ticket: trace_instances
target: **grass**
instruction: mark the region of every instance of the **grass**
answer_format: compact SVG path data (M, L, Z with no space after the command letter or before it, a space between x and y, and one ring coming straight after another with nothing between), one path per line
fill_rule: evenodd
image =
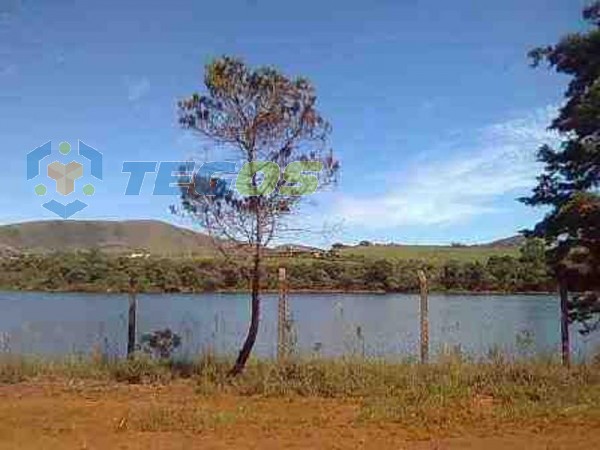
M413 245L372 245L370 246L360 246L345 248L340 251L340 255L350 257L362 257L370 259L422 260L435 265L445 263L451 260L456 260L462 262L474 262L478 261L484 263L492 256L508 256L519 257L519 249L516 247L463 247L441 246Z
M197 407L197 405L163 405L158 404L136 409L129 412L129 414L120 421L117 428L120 430L125 429L146 432L183 432L200 433L208 429L213 429L223 425L235 423L239 415L243 414L243 409L240 412L220 411L215 412L207 409Z
M111 362L100 361L82 356L72 356L59 359L47 359L35 357L28 357L7 355L0 358L0 383L8 384L37 379L53 380L60 379L112 381L134 383L165 383L173 379L177 372L171 367L161 363L144 358Z
M272 361L253 360L243 375L232 380L226 377L231 361L208 355L193 362L159 362L142 357L132 360L108 362L75 357L56 361L10 356L0 358L0 383L36 382L40 380L97 381L108 383L149 384L164 386L183 380L194 385L197 396L226 396L276 398L315 398L351 400L359 404L358 422L401 422L405 428L447 430L467 425L504 422L541 421L559 418L571 420L600 420L600 363L577 364L568 370L550 359L516 362L497 357L479 362L467 361L456 356L428 365L404 362L391 363L382 360L344 359L331 360L315 359L299 359L280 365ZM139 431L189 430L196 431L236 421L239 411L224 411L221 415L182 405L149 405L131 412L125 420L126 426Z

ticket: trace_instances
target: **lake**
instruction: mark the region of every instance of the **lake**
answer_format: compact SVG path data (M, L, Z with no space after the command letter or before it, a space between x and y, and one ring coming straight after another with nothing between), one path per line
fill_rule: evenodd
M289 298L297 350L302 354L319 354L325 356L352 354L398 358L417 357L419 349L419 295L401 294L292 294ZM125 354L126 348L128 299L126 295L58 293L0 292L0 352L42 355L56 355L91 352L95 348L115 356ZM473 356L486 356L493 348L515 356L527 356L533 354L558 354L560 333L558 299L550 295L430 295L429 309L431 353L436 354L458 348ZM249 314L249 294L210 294L188 295L138 295L138 336L148 332L169 327L182 337L183 344L179 351L182 356L190 356L206 350L229 355L235 354L246 333ZM263 296L261 326L255 350L258 355L270 357L275 355L277 330L277 294ZM574 357L582 359L591 355L600 348L600 332L584 338L572 330L572 345Z

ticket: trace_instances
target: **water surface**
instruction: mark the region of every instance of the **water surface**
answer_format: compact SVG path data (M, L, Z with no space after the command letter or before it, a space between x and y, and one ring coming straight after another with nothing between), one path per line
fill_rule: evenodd
M322 355L361 354L391 358L417 357L419 341L419 300L417 295L399 294L291 294L289 299L297 350L304 354L318 353ZM0 297L0 351L27 354L56 355L75 353L88 353L95 348L113 355L124 355L126 346L128 300L126 295L58 293L1 292ZM498 295L431 295L429 310L431 351L434 355L457 348L473 356L484 356L495 349L516 356L558 353L560 336L558 299L554 296ZM234 354L246 334L249 312L249 296L245 294L211 294L185 295L138 295L138 335L167 327L181 335L183 342L180 355L192 355L207 349L224 354ZM277 295L270 294L263 297L261 326L256 347L257 355L272 356L276 353L277 327L276 323ZM592 355L600 346L600 333L583 338L575 331L571 333L574 356L582 358Z

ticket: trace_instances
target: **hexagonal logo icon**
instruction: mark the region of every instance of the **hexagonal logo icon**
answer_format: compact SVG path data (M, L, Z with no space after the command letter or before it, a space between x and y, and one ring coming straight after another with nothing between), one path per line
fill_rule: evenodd
M67 142L61 142L58 147L59 153L56 157L60 159L51 160L52 150L52 143L50 141L33 150L27 154L27 180L33 180L44 175L48 178L46 183L40 183L35 186L34 191L39 196L46 196L49 190L46 184L53 186L55 193L61 197L76 196L79 192L77 185L81 185L80 193L88 197L95 193L95 187L92 183L83 184L86 174L85 166L89 164L89 176L100 181L103 179L103 158L101 152L78 140L78 156L82 161L68 160L71 152L71 145ZM43 207L60 217L66 219L86 208L88 204L78 199L65 203L53 199L42 204Z

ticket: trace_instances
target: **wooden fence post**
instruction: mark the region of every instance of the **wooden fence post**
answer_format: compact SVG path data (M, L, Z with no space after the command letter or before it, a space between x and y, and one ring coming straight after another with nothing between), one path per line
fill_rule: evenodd
M427 279L424 271L419 269L418 274L420 286L420 336L421 342L420 351L421 363L424 364L428 362L429 356L429 338L428 315L428 288Z
M288 316L287 293L286 267L280 267L278 274L279 291L278 306L278 330L277 353L277 358L280 363L286 359L288 351Z
M134 277L130 277L129 301L128 322L128 335L127 354L128 358L132 357L135 351L136 347L136 329L137 307L137 302L136 298L137 290L137 283Z

